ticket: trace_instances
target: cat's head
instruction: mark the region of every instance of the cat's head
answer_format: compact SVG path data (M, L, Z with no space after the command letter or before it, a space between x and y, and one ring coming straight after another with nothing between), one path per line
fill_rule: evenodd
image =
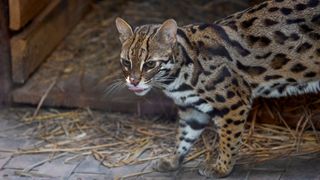
M168 62L173 58L173 49L176 45L177 23L172 19L166 20L162 25L145 25L137 27L133 30L131 26L127 22L120 18L116 18L116 26L119 33L119 38L122 45L120 57L120 61L122 69L128 88L136 94L142 96L146 94L152 87L161 84L168 74Z

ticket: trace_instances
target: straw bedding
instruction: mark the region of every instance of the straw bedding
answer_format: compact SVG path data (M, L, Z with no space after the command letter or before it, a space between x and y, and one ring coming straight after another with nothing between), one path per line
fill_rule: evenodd
M14 152L16 154L29 154L50 153L54 155L66 153L70 153L75 155L65 161L70 161L86 155L92 155L105 166L110 168L149 162L159 158L164 157L171 153L174 146L177 123L158 118L143 118L132 115L92 111L88 109L81 110L61 111L49 109L39 111L32 115L30 110L22 113L21 118L22 123L30 125L24 136L41 140L28 149L20 149ZM277 125L257 123L257 119L253 118L247 123L238 160L238 164L245 164L255 162L260 162L289 155L292 156L320 152L320 131L312 128L315 125L310 125L311 121L306 118L302 119L297 128L290 128L287 124L283 126ZM196 143L185 162L193 162L198 164L204 160L210 160L216 155L215 148L217 140L213 126L209 126L201 137ZM134 175L141 175L141 173L133 174Z

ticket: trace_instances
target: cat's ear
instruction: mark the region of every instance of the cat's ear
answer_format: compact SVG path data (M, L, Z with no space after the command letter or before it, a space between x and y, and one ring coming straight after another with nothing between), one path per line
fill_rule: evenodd
M176 21L172 19L168 19L162 24L157 33L155 37L157 41L159 41L161 43L170 44L174 44L176 41L177 27L178 29Z
M119 33L119 38L121 42L122 43L134 34L133 33L131 26L124 20L118 17L117 17L115 21L117 29Z

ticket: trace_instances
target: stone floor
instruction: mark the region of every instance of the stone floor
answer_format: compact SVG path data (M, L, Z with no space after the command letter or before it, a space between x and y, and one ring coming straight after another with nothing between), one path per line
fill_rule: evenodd
M168 173L158 173L154 172L147 174L126 178L126 176L141 172L148 172L150 167L150 163L133 166L114 168L107 168L103 166L91 156L82 157L71 161L67 160L73 155L70 153L65 153L58 156L50 154L14 155L11 151L20 148L25 148L34 144L37 140L24 137L23 135L28 128L27 125L21 124L14 115L4 115L0 109L0 179L12 179L16 180L33 179L62 179L91 180L127 179L167 180L172 179L207 179L200 176L194 171L183 171ZM258 164L242 165L238 165L230 176L224 179L261 179L265 180L286 179L290 180L295 179L299 180L303 179L312 180L320 180L320 154L310 155L280 159Z

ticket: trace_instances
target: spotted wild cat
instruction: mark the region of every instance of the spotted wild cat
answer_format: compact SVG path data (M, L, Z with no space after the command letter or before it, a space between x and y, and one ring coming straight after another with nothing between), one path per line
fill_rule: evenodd
M201 175L224 177L232 171L240 145L245 122L254 97L277 97L316 92L320 90L320 5L319 0L275 0L268 1L210 24L189 25L178 28L175 21L170 19L159 25L145 25L137 27L133 30L124 20L117 18L116 23L122 45L121 56L122 68L128 88L138 95L144 95L153 87L161 88L165 94L173 99L179 110L179 129L178 140L175 153L171 156L160 160L155 163L155 168L159 171L168 171L177 169L192 146L207 125L209 121L213 121L217 128L219 139L217 159L212 163L207 164L199 170Z

